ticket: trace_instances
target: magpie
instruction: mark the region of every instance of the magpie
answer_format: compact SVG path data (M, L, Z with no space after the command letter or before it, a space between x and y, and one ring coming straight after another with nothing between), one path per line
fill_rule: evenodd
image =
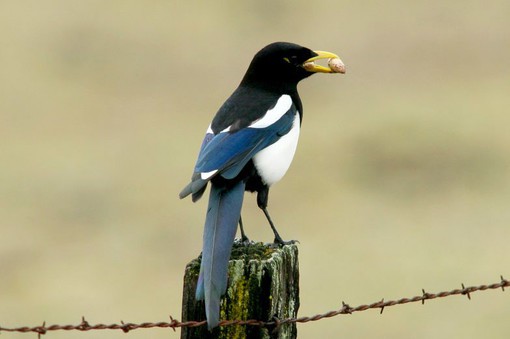
M274 243L282 245L294 242L283 240L277 231L267 210L269 187L283 177L290 165L296 150L303 114L303 108L297 89L298 82L317 72L325 73L344 72L343 65L336 54L328 52L311 50L296 44L285 42L277 42L264 47L255 55L238 87L220 108L206 131L190 183L179 194L181 199L191 194L193 202L200 200L209 182L211 186L203 236L203 244L201 264L195 298L199 300L205 300L205 309L208 326L210 330L219 324L220 297L226 292L228 263L238 224L243 240L248 240L242 227L241 210L245 191L257 192L257 205L264 213L275 236ZM340 71L314 63L319 59L328 59L338 61L342 66Z

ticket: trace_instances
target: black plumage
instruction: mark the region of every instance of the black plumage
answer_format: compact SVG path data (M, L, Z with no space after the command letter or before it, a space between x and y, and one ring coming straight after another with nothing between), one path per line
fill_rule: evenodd
M241 209L244 191L257 192L257 203L266 216L275 236L275 243L286 244L276 230L267 210L269 187L282 178L291 163L296 147L303 115L303 109L296 85L302 80L317 72L332 73L330 68L313 64L313 60L338 57L330 52L315 52L309 49L292 43L280 42L268 45L255 55L239 86L220 108L206 132L191 181L180 193L180 199L192 194L193 202L201 198L208 183L212 184L204 232L201 269L196 294L197 299L205 299L207 317L209 328L216 326L219 320L219 305L220 297L225 291L227 279L226 269L238 221L241 226L242 237L246 240L241 221Z

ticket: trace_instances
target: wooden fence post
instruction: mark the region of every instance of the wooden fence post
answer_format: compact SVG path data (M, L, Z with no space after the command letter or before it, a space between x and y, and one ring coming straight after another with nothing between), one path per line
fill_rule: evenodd
M268 321L274 317L281 319L296 317L299 306L299 281L298 250L296 245L288 245L281 247L274 247L260 243L245 245L235 242L228 268L229 276L227 291L221 302L220 320L247 320L252 319ZM181 339L202 338L296 338L297 334L296 323L282 325L278 328L274 328L246 325L220 326L209 332L206 326L182 328ZM182 321L200 321L205 320L204 302L195 300L195 292L200 264L200 257L190 262L186 267L184 281L182 309Z

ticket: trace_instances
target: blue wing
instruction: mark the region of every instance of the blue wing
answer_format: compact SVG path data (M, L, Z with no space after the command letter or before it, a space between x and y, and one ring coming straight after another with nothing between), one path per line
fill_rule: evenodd
M231 133L228 129L217 134L207 133L202 144L200 152L195 167L191 183L183 189L179 196L182 198L193 193L193 201L199 200L209 180L218 175L226 179L232 179L236 177L256 153L276 142L280 138L291 130L297 111L293 103L284 115L282 115L278 120L266 127L251 127L257 124L254 124Z

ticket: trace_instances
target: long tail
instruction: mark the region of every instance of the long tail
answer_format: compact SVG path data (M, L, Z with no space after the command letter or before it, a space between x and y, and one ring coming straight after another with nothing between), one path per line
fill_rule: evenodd
M244 193L245 185L242 181L231 187L227 188L218 188L212 183L204 231L202 257L200 272L197 286L196 295L197 300L205 300L205 307L207 320L209 329L216 327L219 322L220 300L221 296L225 293L227 285L227 275L228 263L240 216Z

